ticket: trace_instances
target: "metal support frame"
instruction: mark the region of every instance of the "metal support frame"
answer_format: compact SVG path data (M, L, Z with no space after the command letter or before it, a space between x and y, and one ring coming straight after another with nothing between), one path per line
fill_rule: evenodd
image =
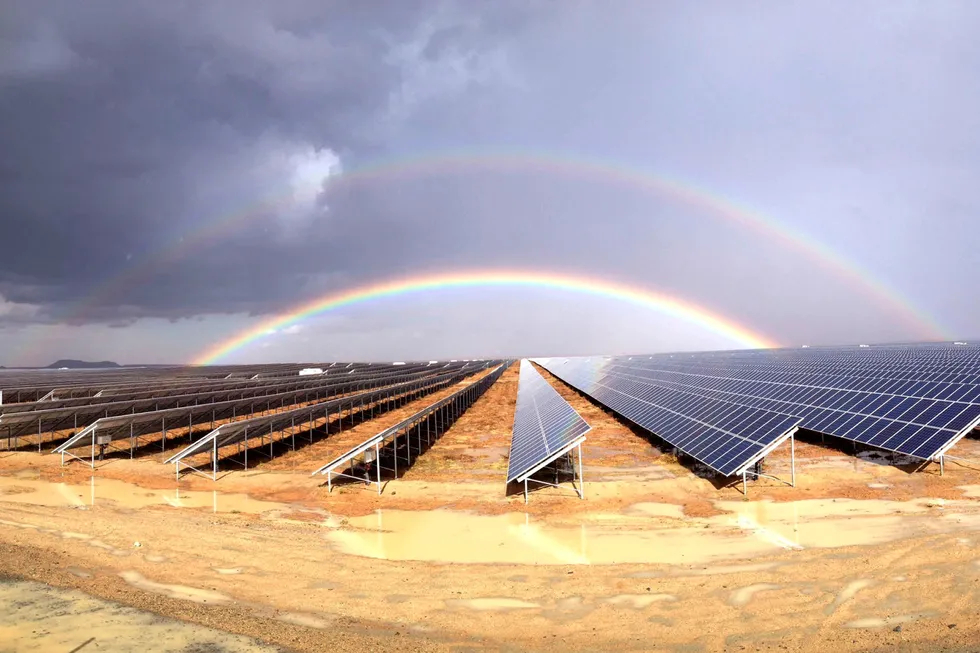
M89 461L66 450L61 450L61 466L65 467L65 456L76 459L89 466L94 470L95 468L94 454L96 435L96 429L93 429L91 436L91 456Z
M952 447L974 430L980 427L980 419L979 417L963 429L955 436L930 460L934 462L938 462L940 466L940 476L944 475L945 460L948 452Z
M525 504L529 503L529 482L552 487L560 488L561 486L558 482L552 483L531 477L537 472L558 461L562 457L576 450L576 460L577 464L573 463L572 468L573 472L572 487L580 499L584 499L584 483L582 459L581 444L585 441L585 437L581 437L521 477L515 480L523 483ZM556 478L558 472L556 465Z
M795 434L798 428L794 428L789 435L791 455L791 478L789 482L784 479L776 476L752 471L748 468L764 460L765 455L758 456L741 470L743 496L747 496L747 475L751 475L757 478L768 478L788 485L792 487L796 487L795 457ZM776 447L772 447L763 453L767 454ZM781 444L781 441L777 441L776 445ZM739 475L738 471L735 475Z

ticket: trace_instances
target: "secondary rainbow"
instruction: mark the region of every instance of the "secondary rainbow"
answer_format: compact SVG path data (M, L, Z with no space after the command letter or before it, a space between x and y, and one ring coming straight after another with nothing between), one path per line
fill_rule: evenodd
M699 209L702 213L738 225L803 256L849 282L856 290L902 319L910 330L909 337L929 339L950 339L948 331L894 288L831 248L775 219L716 192L657 172L614 162L578 159L574 155L511 151L426 153L407 158L382 161L343 173L330 182L340 187L370 182L476 170L504 172L536 172L576 177L630 187ZM89 295L80 299L64 318L70 322L84 319L90 307L110 303L127 290L141 285L200 246L220 240L251 222L273 214L291 199L290 192L284 192L252 201L236 210L201 220L200 226L150 252L100 285Z
M265 320L202 352L192 363L199 365L212 364L276 330L284 328L309 317L344 307L390 297L454 288L468 288L502 286L542 288L593 295L626 302L652 309L660 313L681 319L727 338L739 346L749 348L765 348L778 346L775 341L724 316L691 302L676 297L642 288L600 279L526 270L480 270L428 275L392 280L370 284L347 290L331 292L282 314Z

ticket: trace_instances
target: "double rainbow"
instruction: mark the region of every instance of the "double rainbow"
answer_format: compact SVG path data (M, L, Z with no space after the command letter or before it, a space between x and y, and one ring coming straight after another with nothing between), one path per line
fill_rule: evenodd
M532 271L510 270L495 271L485 270L420 276L379 283L325 295L278 316L266 320L212 347L194 358L194 364L203 365L212 364L274 331L282 329L310 317L344 307L392 297L445 289L504 286L541 288L573 292L613 299L644 307L688 322L725 337L737 345L746 348L764 348L777 346L775 341L732 320L705 308L679 298L640 288L597 279Z

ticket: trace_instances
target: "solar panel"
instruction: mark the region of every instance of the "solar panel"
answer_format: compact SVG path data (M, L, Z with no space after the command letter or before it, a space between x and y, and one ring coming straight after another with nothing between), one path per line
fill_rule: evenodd
M563 399L549 382L545 380L529 361L521 360L518 393L508 467L507 482L523 481L540 469L582 443L590 427L572 407Z
M724 476L730 476L742 473L791 436L801 420L795 416L761 408L745 406L695 393L666 388L606 372L610 359L568 359L564 362L552 359L541 361L542 366L563 380L641 427L654 433L663 440Z
M632 387L634 391L673 396L696 396L701 400L726 402L741 408L771 411L798 417L803 428L924 460L939 460L951 446L980 423L980 349L971 346L905 345L893 346L817 348L621 357L598 359L569 359L569 370L585 387ZM561 360L551 363L564 367Z

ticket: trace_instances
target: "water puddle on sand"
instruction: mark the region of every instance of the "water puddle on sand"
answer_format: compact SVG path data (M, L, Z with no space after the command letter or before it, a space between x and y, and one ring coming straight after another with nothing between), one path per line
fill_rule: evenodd
M231 598L220 593L181 585L164 584L148 580L136 571L124 571L119 574L128 584L145 591L164 595L175 599L192 601L197 603L218 604L230 602Z
M732 592L729 600L730 604L736 607L741 607L747 605L757 593L772 590L780 589L779 585L763 583L759 583L738 589Z
M918 534L948 532L980 522L976 506L961 501L957 507L971 512L954 515L945 515L942 509L950 507L952 503L934 499L919 499L911 501L832 499L817 499L782 503L766 501L752 502L715 502L718 508L733 513L740 527L782 548L824 548L874 544L910 537Z
M636 609L642 609L655 603L664 602L672 602L677 600L675 596L668 594L657 593L659 594L623 594L610 597L604 600L608 604L620 607L628 607Z
M332 626L334 619L322 616L306 613L283 612L274 617L278 620L289 624L318 629L326 629Z
M0 502L58 507L71 507L85 509L97 508L103 503L116 507L139 509L157 506L169 506L175 508L195 508L227 513L236 512L256 514L272 511L285 511L290 508L284 504L255 500L244 494L226 494L215 491L189 491L176 488L169 490L150 490L128 483L112 479L98 478L93 476L88 484L75 485L30 479L0 477Z
M194 651L220 651L230 653L266 653L280 650L248 638L174 620L94 598L77 591L56 589L34 582L0 582L0 602L4 607L0 614L0 649L26 653L111 650L122 653L147 651L147 642L152 642L152 650L164 653Z
M539 604L533 603L511 598L506 598L486 597L488 598L464 599L451 599L446 601L447 607L453 607L462 608L479 611L501 611L540 608Z
M621 514L595 513L578 516L579 526L555 525L531 519L525 512L490 516L444 510L422 511L379 511L368 516L353 517L334 527L327 525L326 539L344 553L382 559L466 563L544 564L601 564L646 563L709 565L705 573L712 573L710 563L750 558L786 550L869 545L920 535L980 528L980 506L970 501L944 502L925 498L906 502L878 500L821 499L782 503L758 502L715 502L726 514L703 518L685 517L679 506L645 503L627 507Z
M839 593L834 602L825 609L825 613L829 615L836 611L842 604L850 600L860 591L872 585L874 581L870 579L859 579L851 582Z
M851 621L846 623L844 627L855 629L877 629L886 627L899 625L917 620L917 619L934 617L936 613L919 613L914 614L884 617L885 618L864 618Z
M373 558L474 563L549 564L609 564L639 562L683 563L753 555L769 552L772 548L761 540L743 537L730 528L720 530L681 528L638 530L621 530L620 525L602 523L576 527L554 527L533 522L523 513L486 516L443 510L428 511L379 511L375 514L348 519L348 528L328 530L326 538L343 552Z

